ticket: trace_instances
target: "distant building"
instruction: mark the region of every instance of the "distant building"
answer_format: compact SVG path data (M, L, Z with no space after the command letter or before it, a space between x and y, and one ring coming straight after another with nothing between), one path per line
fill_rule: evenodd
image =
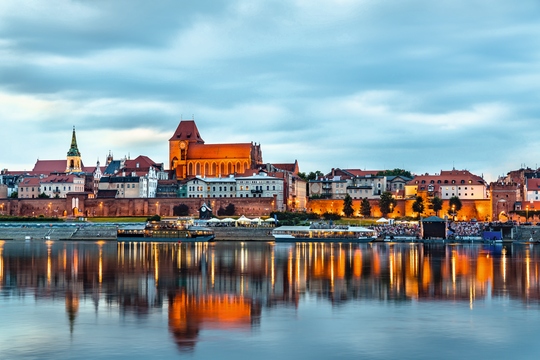
M85 191L84 186L84 178L74 175L52 175L39 180L40 186L40 193L44 194L52 198L58 197L59 198L65 198L68 193L76 192L81 193Z
M255 169L257 165L262 163L262 154L260 145L252 143L214 144L205 144L194 121L192 120L182 120L173 135L169 141L169 165L178 180L199 176L207 178L212 177L226 177L231 174L242 173L250 169Z
M463 200L471 200L488 199L487 184L483 178L473 174L466 170L458 170L455 169L447 171L441 170L440 174L433 174L415 175L413 179L408 182L405 187L405 198L413 198L422 193L427 193L428 198L436 196L444 200L449 199L455 196Z

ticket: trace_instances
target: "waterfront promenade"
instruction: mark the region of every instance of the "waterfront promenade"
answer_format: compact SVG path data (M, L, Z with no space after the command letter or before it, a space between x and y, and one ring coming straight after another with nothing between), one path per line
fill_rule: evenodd
M8 226L0 227L0 240L13 240L17 241L32 240L60 240L83 241L96 240L113 241L117 241L117 225L77 224L26 224L22 225L16 224L11 224ZM272 241L271 228L265 227L216 227L212 228L215 233L217 241Z

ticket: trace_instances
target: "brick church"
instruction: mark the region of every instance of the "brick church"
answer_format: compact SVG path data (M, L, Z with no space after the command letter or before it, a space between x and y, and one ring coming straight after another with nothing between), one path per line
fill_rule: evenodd
M250 143L214 144L206 144L200 135L198 128L193 120L182 120L173 135L169 141L169 162L170 168L174 173L177 180L182 180L187 178L196 176L209 177L225 177L232 174L242 174L251 169L257 169L257 166L263 163L260 144Z

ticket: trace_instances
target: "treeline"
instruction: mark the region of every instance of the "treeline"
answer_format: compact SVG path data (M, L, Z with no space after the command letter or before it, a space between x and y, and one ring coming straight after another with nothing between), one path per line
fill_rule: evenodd
M21 216L11 216L1 215L0 218L0 222L61 222L65 221L61 218L53 217L46 217L42 215L38 216L39 217Z

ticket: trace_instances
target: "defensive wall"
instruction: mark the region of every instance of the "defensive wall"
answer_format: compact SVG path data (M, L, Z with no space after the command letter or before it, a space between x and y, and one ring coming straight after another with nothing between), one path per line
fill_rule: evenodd
M457 214L457 220L465 220L476 219L481 221L492 220L491 211L491 199L484 199L482 200L461 200L462 204L462 208ZM319 199L315 200L310 200L307 205L307 210L318 214L322 214L326 212L331 213L342 214L343 204L343 200L328 200ZM395 207L390 217L416 216L412 208L415 199L398 199ZM382 217L383 215L380 209L378 198L369 200L371 207L371 217ZM438 215L442 217L450 211L449 200L443 200L443 206ZM353 200L354 215L359 216L360 212L361 200ZM428 209L428 203L424 201L425 210L424 216L436 215L433 210Z
M114 199L89 199L84 195L70 195L66 198L58 199L51 198L47 199L0 199L1 214L20 216L30 216L63 217L67 216L96 217L150 216L157 214L161 216L174 216L174 207L183 204L188 206L190 215L198 217L199 211L204 202L212 208L215 215L220 207L225 208L231 203L235 205L236 214L251 217L267 215L274 210L275 202L274 198L213 198L209 199L195 198L178 198Z
M231 203L235 205L235 215L244 215L249 217L268 216L275 208L274 198L213 198L209 199L195 198L100 199L86 199L85 195L70 195L66 198L60 199L6 199L0 200L0 213L17 216L31 216L62 217L69 216L98 217L149 216L157 214L164 216L174 216L174 207L183 204L189 206L189 215L198 216L200 207L205 203L211 206L215 215L220 207L225 208ZM481 221L493 220L492 208L497 208L489 198L482 200L461 200L462 208L457 215L457 220L469 220L474 218ZM342 214L343 200L327 200L318 199L308 201L306 210L319 214L327 212L331 213ZM393 210L391 217L415 216L412 207L414 200L397 199L397 204ZM384 216L380 211L378 199L371 199L370 203L371 207L371 216L376 217ZM450 208L448 200L444 200L442 210L438 213L441 217L448 213ZM359 216L361 200L353 200L353 205L355 216ZM423 216L435 215L434 211L428 209L428 203L424 202L426 209Z

